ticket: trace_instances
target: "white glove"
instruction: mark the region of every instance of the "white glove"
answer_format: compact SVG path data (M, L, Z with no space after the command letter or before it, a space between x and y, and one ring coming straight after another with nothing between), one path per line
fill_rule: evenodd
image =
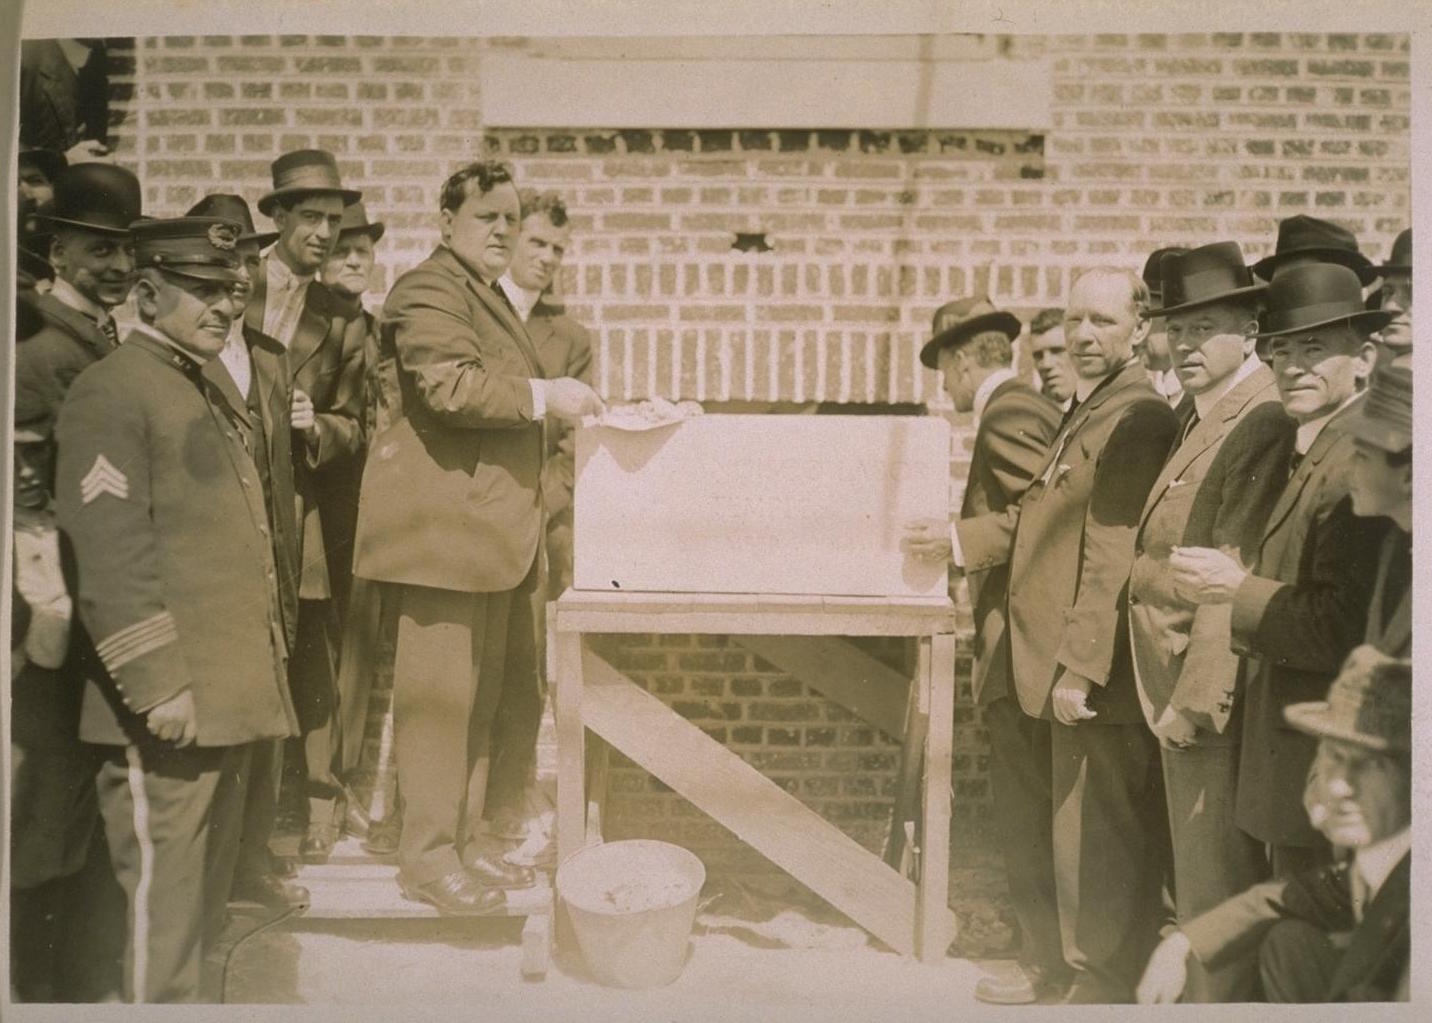
M15 583L17 591L31 607L32 614L25 640L25 651L29 660L42 667L54 669L62 665L67 653L73 609L72 600L66 589L61 569L58 532L53 523L17 524L15 530Z

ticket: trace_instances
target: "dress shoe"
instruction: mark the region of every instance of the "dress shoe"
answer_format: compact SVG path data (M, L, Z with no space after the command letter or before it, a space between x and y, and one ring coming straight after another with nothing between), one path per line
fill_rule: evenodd
M295 877L297 873L297 866L293 858L276 854L270 850L268 855L269 873L284 879L289 879Z
M417 885L408 882L399 874L398 881L401 893L407 899L426 903L433 906L443 915L460 916L483 916L501 914L505 909L505 897L502 890L484 886L465 870L458 870L427 884Z
M1067 971L1051 971L1041 967L1027 964L1017 964L1015 970L980 978L975 989L975 996L978 1001L988 1004L1011 1005L1058 1002L1064 998L1069 985L1069 975Z
M310 822L304 836L300 842L298 851L300 859L306 864L322 864L327 862L340 836L340 828L331 822Z
M307 889L301 885L287 881L273 874L239 875L235 877L229 901L254 903L273 909L306 908L310 903L310 895Z
M463 866L474 879L485 886L501 889L523 889L535 886L535 873L531 868L512 864L505 861L500 853L487 852L471 845L462 858Z
M397 854L402 830L402 816L400 811L395 810L380 820L373 823L363 843L363 849L374 856L392 856Z
M361 838L367 835L372 825L368 812L362 802L348 786L343 785L341 800L344 808L343 825L343 830L345 834Z

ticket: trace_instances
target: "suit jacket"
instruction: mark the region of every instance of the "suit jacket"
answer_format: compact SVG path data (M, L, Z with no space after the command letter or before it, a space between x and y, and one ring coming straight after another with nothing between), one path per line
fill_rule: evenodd
M1360 924L1354 918L1347 864L1319 868L1289 879L1258 884L1181 926L1199 960L1212 970L1254 955L1271 926L1283 919L1302 920L1332 934L1351 931L1351 939L1329 981L1325 1002L1396 1001L1399 981L1410 961L1410 878L1411 854L1402 858L1367 907Z
M1368 612L1364 641L1389 656L1409 659L1412 654L1411 602L1412 598L1411 539L1401 528L1389 527L1381 549ZM1394 593L1388 582L1395 577L1401 577L1400 593Z
M1016 505L1048 457L1050 442L1058 430L1060 414L1056 406L1020 380L1014 378L997 386L990 396L978 426L960 512L961 520L993 512L1002 513ZM1008 563L966 575L975 628L975 643L972 691L976 703L987 703L1008 694L1008 647L1005 641Z
M217 357L203 366L203 374L213 384L230 409L239 414L236 423L246 434L246 446L258 471L264 495L272 541L284 631L290 651L296 643L301 547L293 478L291 412L292 386L288 376L286 353L281 343L244 325L244 333L253 369L249 396L242 396L223 363Z
M363 448L364 354L366 323L355 308L316 280L308 285L299 322L286 354L291 387L303 390L312 400L316 415L317 443L311 447L303 437L295 437L292 446L297 512L302 522L301 596L307 600L346 596L346 580L351 570L351 524L356 514L351 507L355 490L348 478L361 469ZM263 332L270 253L263 258L245 314L245 326L257 333Z
M1141 515L1128 596L1131 645L1141 704L1151 727L1170 704L1209 734L1199 741L1213 741L1226 730L1234 701L1240 658L1230 649L1230 609L1228 605L1191 606L1176 594L1168 559L1174 545L1222 548L1249 564L1254 562L1266 519L1280 493L1295 435L1294 423L1282 409L1271 370L1261 366L1227 393L1176 447L1152 487Z
M534 307L525 325L544 375L548 378L572 377L590 384L592 360L589 330L565 313L565 306L551 302L545 294ZM545 448L546 457L542 468L541 489L549 523L566 524L570 529L575 462L575 432L572 425L550 420L546 425Z
M58 420L57 508L60 527L73 545L78 572L78 610L105 670L86 689L80 724L81 739L102 744L152 743L143 720L149 710L187 688L195 701L199 746L223 746L297 734L286 678L286 646L281 624L273 551L259 477L232 422L232 413L204 379L198 365L154 337L136 331L117 351L77 378Z
M1141 719L1128 651L1124 596L1134 551L1134 535L1144 502L1175 438L1179 423L1170 405L1153 390L1139 361L1133 360L1107 378L1070 414L1052 443L1049 457L1017 506L959 522L957 528L968 571L984 571L1009 561L1008 618L1011 668L1021 708L1032 716L1051 718L1051 694L1057 676L1066 668L1095 682L1088 703L1103 723L1130 723Z
M542 521L540 474L543 457L542 426L535 419L530 379L542 376L539 359L522 324L503 299L446 248L442 247L396 282L385 304L381 325L380 354L397 359L402 416L372 441L364 471L358 521L355 573L362 578L465 592L499 592L516 588L534 564Z
M1343 430L1360 405L1359 400L1338 413L1323 429L1287 483L1267 520L1254 573L1240 587L1231 606L1232 648L1244 656L1242 735L1236 814L1238 826L1265 843L1316 847L1323 840L1308 822L1301 798L1317 741L1286 724L1282 710L1291 703L1323 699L1348 653L1365 635L1367 608L1387 520L1355 517L1347 492L1354 442Z

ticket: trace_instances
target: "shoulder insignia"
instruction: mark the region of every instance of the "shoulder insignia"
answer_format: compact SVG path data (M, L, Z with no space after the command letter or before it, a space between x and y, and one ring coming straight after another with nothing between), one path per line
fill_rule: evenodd
M121 500L127 500L129 495L129 485L127 477L110 462L104 455L100 453L92 467L81 481L81 494L83 504L88 504L103 494L107 493Z

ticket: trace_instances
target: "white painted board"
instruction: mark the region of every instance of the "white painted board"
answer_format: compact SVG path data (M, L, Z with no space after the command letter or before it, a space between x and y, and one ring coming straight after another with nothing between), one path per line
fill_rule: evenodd
M946 566L908 558L900 549L903 524L918 518L949 519L950 425L940 417L729 415L709 414L647 432L634 433L599 427L578 429L576 447L574 587L579 590L699 593L804 594L827 596L944 596L947 585Z

